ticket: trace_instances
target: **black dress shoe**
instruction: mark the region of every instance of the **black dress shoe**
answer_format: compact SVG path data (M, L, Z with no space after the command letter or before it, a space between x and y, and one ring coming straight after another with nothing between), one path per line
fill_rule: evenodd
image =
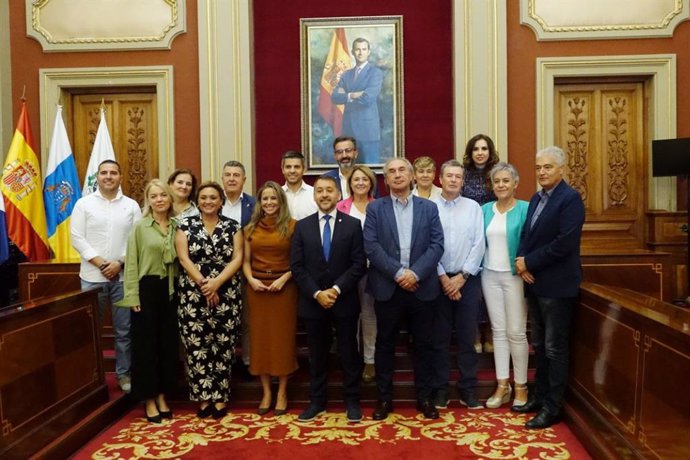
M305 422L310 421L323 414L326 412L325 407L319 404L314 403L310 403L310 404L298 417L298 422Z
M537 415L526 423L524 427L531 429L544 429L549 427L560 421L560 417L556 415L549 414L546 410L541 410Z
M162 414L158 414L154 416L145 415L148 422L153 423L159 424L162 422L161 415Z
M438 411L430 400L422 400L417 402L417 410L423 414L425 418L430 419L438 419L439 415Z
M537 412L541 410L542 406L541 402L531 398L525 404L517 406L513 405L511 408L511 411L519 413L526 413Z
M209 404L209 405L202 409L202 408L198 409L197 414L196 412L197 417L198 417L202 419L210 417L213 413L214 408L212 404Z
M212 414L212 418L216 420L218 420L226 416L228 412L227 407L227 406L221 408L217 408L213 406Z
M382 420L386 419L389 413L393 411L393 406L392 401L388 400L378 400L375 408L372 414L372 418L375 420Z

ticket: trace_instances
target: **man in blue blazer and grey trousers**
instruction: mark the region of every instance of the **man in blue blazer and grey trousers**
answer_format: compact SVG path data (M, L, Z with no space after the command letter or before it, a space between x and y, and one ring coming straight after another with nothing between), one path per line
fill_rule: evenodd
M370 263L367 285L368 291L374 296L377 321L377 332L375 356L376 382L380 398L372 415L375 420L384 420L392 410L394 359L394 351L401 318L405 316L415 344L414 368L417 397L417 409L430 419L438 418L438 412L431 401L433 369L432 346L433 325L435 302L441 291L437 270L437 265L444 251L444 236L436 203L411 195L413 169L408 159L396 158L385 162L384 173L391 195L374 201L368 204L364 229L364 248Z
M547 428L560 420L562 402L568 378L569 346L569 336L572 316L577 301L582 275L580 256L580 240L585 217L585 211L581 195L563 180L566 159L563 150L557 147L547 147L536 154L536 169L538 181L542 188L531 199L516 258L516 270L525 282L525 289L531 321L531 338L537 359L536 380L535 390L525 405L513 406L514 411L523 413L538 412L536 416L526 423L526 428L539 429Z

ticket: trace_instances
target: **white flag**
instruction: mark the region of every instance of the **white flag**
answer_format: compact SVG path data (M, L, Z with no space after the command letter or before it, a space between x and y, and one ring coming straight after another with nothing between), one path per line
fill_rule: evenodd
M105 117L105 109L101 107L100 116L100 121L93 147L88 165L84 182L82 197L97 191L97 183L96 179L98 171L98 167L104 160L116 160Z

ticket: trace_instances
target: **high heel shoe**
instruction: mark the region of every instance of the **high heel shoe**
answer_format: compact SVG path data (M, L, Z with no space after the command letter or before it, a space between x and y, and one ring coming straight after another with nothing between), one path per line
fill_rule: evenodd
M282 408L278 408L278 401L282 398L278 397L276 402L276 406L274 410L274 415L276 416L280 416L286 414L288 410L287 407L288 406L287 401L287 397L285 397L285 406Z
M212 418L216 420L218 420L226 416L228 412L227 407L227 406L220 408L213 406L212 414Z
M172 419L173 415L172 411L170 410L167 411L159 410L160 417L163 419Z
M198 417L202 419L207 418L213 414L214 408L212 404L208 404L207 406L203 408L199 408L196 415Z
M511 386L508 384L499 384L494 394L488 399L486 403L486 407L493 409L498 408L505 404L509 402L511 397Z
M515 384L515 389L516 399L513 400L512 408L513 406L513 408L522 406L526 404L528 399L527 398L527 385L525 384ZM518 390L524 390L525 392L525 398L526 399L522 400L517 399L517 394Z

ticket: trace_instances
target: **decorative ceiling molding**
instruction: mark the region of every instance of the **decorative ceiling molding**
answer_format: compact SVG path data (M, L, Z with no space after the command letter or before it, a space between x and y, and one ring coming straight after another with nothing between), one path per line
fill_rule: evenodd
M92 0L25 0L27 35L38 41L45 52L63 52L105 50L112 51L142 49L170 49L174 38L180 34L186 32L186 0L100 0L96 3Z
M520 0L520 18L521 24L529 26L534 32L538 40L575 40L620 39L659 37L671 37L678 24L690 18L690 0L608 0L604 2L600 0Z

